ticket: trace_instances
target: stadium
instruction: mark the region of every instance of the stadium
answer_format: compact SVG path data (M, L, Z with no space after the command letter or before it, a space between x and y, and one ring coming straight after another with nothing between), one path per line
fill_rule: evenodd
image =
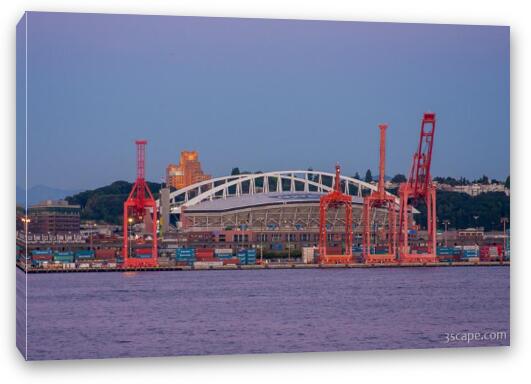
M332 191L335 180L335 174L311 170L305 171L295 170L225 176L199 182L170 193L168 198L170 222L174 223L181 235L185 237L190 246L203 247L223 247L232 248L255 246L266 252L292 251L304 247L316 246L319 241L319 205L320 197ZM376 190L376 186L348 176L340 176L341 189L344 193L352 196L352 209L354 240L354 245L360 245L361 241L363 197ZM340 247L345 234L345 223L344 210L332 209L327 213L327 227L330 246ZM387 215L385 210L375 209L372 221L377 229L386 225Z

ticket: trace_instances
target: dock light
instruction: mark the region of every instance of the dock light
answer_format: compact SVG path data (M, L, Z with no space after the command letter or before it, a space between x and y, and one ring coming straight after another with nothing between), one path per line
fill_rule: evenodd
M21 218L21 220L24 224L24 233L25 239L27 242L28 234L28 226L31 221L29 217L27 216L25 216Z

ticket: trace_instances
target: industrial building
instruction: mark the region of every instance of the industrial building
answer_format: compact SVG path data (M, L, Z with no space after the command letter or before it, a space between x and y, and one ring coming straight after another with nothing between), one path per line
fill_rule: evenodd
M66 200L47 200L29 207L28 211L29 221L28 232L35 234L46 234L50 235L67 234L76 234L80 232L80 205L70 205Z

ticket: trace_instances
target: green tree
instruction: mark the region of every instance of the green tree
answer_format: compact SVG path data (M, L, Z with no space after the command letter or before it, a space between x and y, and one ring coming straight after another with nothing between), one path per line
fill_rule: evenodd
M489 178L485 175L482 176L482 177L478 179L473 181L473 183L482 184L489 184Z
M406 176L402 174L397 174L390 180L394 183L402 183L407 181Z
M132 188L133 184L125 181L116 181L109 185L92 190L88 190L65 198L70 204L76 204L81 206L81 219L86 220L92 220L101 221L114 224L120 224L123 217L123 203L127 198ZM148 182L147 183L156 200L158 198L159 192L162 185L163 184Z
M372 173L371 172L369 168L366 172L364 181L369 183L373 181Z
M355 179L360 180L361 178L361 177L357 171L354 176Z
M505 183L504 184L506 188L510 189L510 177L509 175L506 179Z
M234 167L231 172L231 175L240 175L240 172L239 167Z
M499 222L501 217L510 217L510 198L502 192L493 192L485 193L475 196L469 196L469 194L444 191L437 190L437 217L440 224L445 220L449 220L455 228L461 229L478 226L485 228L486 231L493 230L501 230L503 225ZM421 212L414 219L425 229L426 221L426 207L421 200L416 208ZM476 221L473 216L478 216Z

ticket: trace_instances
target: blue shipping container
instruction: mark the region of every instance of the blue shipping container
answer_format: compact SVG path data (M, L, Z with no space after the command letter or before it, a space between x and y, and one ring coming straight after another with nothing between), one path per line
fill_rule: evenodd
M92 250L78 250L77 252L76 250L76 255L94 255L94 251Z
M34 255L48 255L52 253L50 249L46 250L34 250L31 252L33 256Z
M75 258L77 260L89 260L94 259L94 255L93 254L91 255L77 255L76 253Z
M61 251L57 252L54 252L54 256L74 256L74 253L70 251Z

